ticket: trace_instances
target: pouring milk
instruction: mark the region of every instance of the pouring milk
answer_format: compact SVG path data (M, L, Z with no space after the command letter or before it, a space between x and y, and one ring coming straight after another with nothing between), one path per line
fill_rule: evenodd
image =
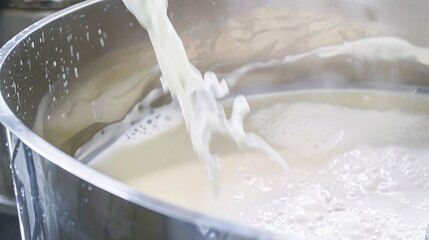
M227 119L223 106L216 99L226 96L229 92L225 81L219 82L214 73L208 72L202 77L200 72L189 62L182 43L167 15L168 0L123 0L126 7L137 19L140 24L148 31L162 74L161 80L164 90L168 91L179 102L187 128L192 140L194 150L200 158L207 162L209 177L214 180L214 169L218 168L218 159L210 151L210 142L214 131L230 136L240 148L249 148L258 149L266 153L285 167L287 166L284 160L260 137L252 133L245 133L242 125L243 117L250 111L245 97L241 96L234 99L231 117Z

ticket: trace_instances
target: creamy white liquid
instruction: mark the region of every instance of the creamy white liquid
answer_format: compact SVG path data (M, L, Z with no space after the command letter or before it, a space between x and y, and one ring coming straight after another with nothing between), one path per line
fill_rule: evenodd
M275 163L268 160L266 155L256 152L241 152L227 139L217 136L213 139L212 150L220 155L219 192L216 198L204 170L205 166L192 151L191 142L181 119L179 109L172 107L161 107L137 124L91 162L92 166L114 177L151 196L191 210L202 212L236 222L279 233L317 239L423 239L429 220L429 152L427 148L429 141L429 97L408 94L368 91L339 90L335 91L305 91L255 97L250 99L250 104L254 110L246 120L246 128L263 136L290 164L292 171L287 173Z
M214 73L207 72L203 78L198 70L190 64L182 43L167 15L168 0L123 0L126 7L137 19L140 24L147 30L156 54L159 66L163 75L161 79L164 90L169 91L172 97L176 99L180 105L187 128L192 140L194 150L201 159L206 161L210 180L215 181L215 170L219 167L217 156L212 154L209 146L213 134L217 132L225 135L234 140L239 147L257 149L261 150L285 167L287 166L284 160L260 137L252 133L247 133L243 130L242 119L250 110L244 96L239 96L234 99L231 116L228 120L222 105L216 100L226 96L229 92L225 81L219 82Z

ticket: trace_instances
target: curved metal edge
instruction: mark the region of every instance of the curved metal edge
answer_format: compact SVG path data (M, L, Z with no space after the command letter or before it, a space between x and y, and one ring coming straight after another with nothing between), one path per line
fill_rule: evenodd
M0 100L0 122L15 135L20 138L22 142L52 163L63 169L95 186L119 197L135 204L158 212L167 216L198 225L204 226L255 239L284 239L286 236L280 236L276 234L256 229L251 227L230 222L222 219L183 209L165 202L150 197L132 188L127 185L101 173L91 168L55 147L36 134L19 120L10 109L6 103L5 99L1 95ZM81 8L105 1L106 0L87 0L57 12L33 24L22 31L4 45L0 50L0 68L4 63L5 59L14 49L17 45L34 31L54 20L71 13Z

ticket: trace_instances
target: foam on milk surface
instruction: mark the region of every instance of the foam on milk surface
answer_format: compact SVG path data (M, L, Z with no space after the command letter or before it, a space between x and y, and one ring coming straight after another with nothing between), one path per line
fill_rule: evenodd
M428 224L429 206L429 165L426 144L429 140L429 111L421 108L428 99L424 96L406 97L407 94L364 91L325 91L321 90L260 96L249 100L255 110L246 120L245 127L261 135L283 156L287 158L292 170L289 174L261 153L237 151L222 138L214 138L213 147L220 154L219 191L217 198L213 193L210 182L206 176L204 163L198 161L192 150L191 144L179 114L174 125L159 126L163 131L156 130L156 134L135 135L129 140L129 134L125 134L91 164L96 168L123 181L146 194L182 207L279 233L317 239L423 239ZM385 99L386 105L371 108L368 98L378 101ZM127 160L120 161L121 171L113 163L118 162L117 156L126 156ZM396 101L407 107L392 108ZM173 158L163 151L175 152ZM328 101L323 96L330 96Z

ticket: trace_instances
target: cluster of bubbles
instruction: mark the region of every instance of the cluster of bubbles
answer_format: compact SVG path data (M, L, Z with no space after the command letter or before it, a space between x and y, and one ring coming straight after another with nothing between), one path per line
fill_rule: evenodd
M229 217L234 220L238 219L258 228L282 234L313 239L336 239L340 240L359 239L423 239L428 227L424 212L429 213L429 201L427 195L429 188L429 162L425 161L428 157L427 152L417 144L409 146L401 141L405 138L413 141L424 142L427 138L413 134L425 126L426 115L417 115L396 111L380 111L357 109L351 111L344 107L331 106L320 104L301 103L299 104L278 104L257 112L250 116L250 121L267 140L285 150L284 155L298 150L299 154L289 154L289 161L294 167L290 174L294 175L295 182L282 175L257 177L250 174L242 177L243 187L236 188L232 197L236 203L253 207L252 211L240 211ZM374 132L362 133L352 127L350 118L357 119L360 124L373 123ZM303 160L310 156L311 163L319 163L307 169ZM330 154L312 156L303 154L306 152L319 153L323 151ZM337 125L333 125L328 119L338 115ZM384 126L386 121L394 119L388 127ZM359 121L364 118L373 119L369 122ZM298 156L299 161L294 161L291 156ZM392 141L399 133L402 137ZM392 131L391 125L396 126L396 130ZM361 139L369 140L364 143ZM331 111L337 111L336 115Z
M283 188L286 193L269 201L262 201L252 205L253 210L239 211L230 215L229 219L239 219L254 227L282 234L310 239L335 239L339 240L354 239L423 239L427 226L422 220L409 214L405 216L388 206L384 207L375 207L369 203L343 197L337 188L310 181L300 186L295 186L285 179L280 177L276 177L271 180L256 179L249 189L237 188L233 197L237 204L242 204L249 198L255 199L255 194L268 194L272 190L265 191L260 189L261 185L269 186L274 191L278 188Z
M412 190L420 191L429 190L429 164L424 161L428 154L423 151L415 151L412 156L407 149L395 147L388 147L375 151L368 149L359 149L348 152L337 157L330 163L337 180L343 183L345 188L352 189L357 188L366 193L376 193L382 195L403 193Z

